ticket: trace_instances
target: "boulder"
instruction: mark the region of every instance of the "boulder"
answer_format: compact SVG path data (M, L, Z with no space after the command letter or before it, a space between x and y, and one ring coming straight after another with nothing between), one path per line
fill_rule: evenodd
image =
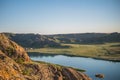
M104 74L95 74L95 77L102 78L104 78Z

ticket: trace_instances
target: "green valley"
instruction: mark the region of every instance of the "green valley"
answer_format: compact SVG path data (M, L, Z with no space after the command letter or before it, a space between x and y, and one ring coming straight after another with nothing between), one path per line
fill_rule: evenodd
M35 52L47 54L59 54L73 56L77 56L90 57L100 59L111 60L116 61L120 61L120 43L107 43L105 44L94 44L90 45L80 44L61 44L64 46L69 46L69 48L40 48L32 49L28 49L27 52L31 52L35 53Z

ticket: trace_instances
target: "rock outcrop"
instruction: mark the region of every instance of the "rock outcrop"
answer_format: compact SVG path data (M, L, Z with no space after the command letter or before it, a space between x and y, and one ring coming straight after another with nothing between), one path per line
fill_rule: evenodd
M30 61L30 59L28 55L27 54L24 49L14 42L8 39L5 35L1 33L0 36L0 50L8 56L13 59L17 61L19 60L24 61Z
M1 50L0 53L0 80L25 80L24 76L21 74L21 70L18 64L13 60L7 56L5 54L5 52L4 54Z
M91 80L87 75L72 68L65 67L52 64L48 63L41 62L37 62L30 60L29 56L27 54L24 49L14 42L8 39L4 34L0 34L0 80Z
M95 74L95 77L100 78L104 78L104 74Z

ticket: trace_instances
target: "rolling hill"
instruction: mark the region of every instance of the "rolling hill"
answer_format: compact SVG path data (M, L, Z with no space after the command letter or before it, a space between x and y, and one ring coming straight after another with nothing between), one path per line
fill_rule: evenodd
M114 42L120 42L120 33L115 32L113 33L84 33L68 34L64 34L48 35L32 34L21 34L5 33L6 37L7 36L12 40L16 42L20 45L24 47L33 48L49 47L60 48L67 48L70 46L62 46L61 43L69 44L73 43L71 44L101 44L109 42L109 43Z

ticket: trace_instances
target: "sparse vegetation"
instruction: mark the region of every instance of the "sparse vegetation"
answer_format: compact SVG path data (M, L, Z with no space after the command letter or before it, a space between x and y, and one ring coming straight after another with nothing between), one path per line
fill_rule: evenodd
M12 47L8 47L6 50L9 56L12 56L14 52L14 48Z
M16 62L21 64L25 61L21 58L18 58L17 60L16 58Z
M86 72L86 70L76 68L72 68L74 69L81 72Z
M24 68L26 69L22 70L22 74L25 75L29 75L31 72L32 71L28 68Z

